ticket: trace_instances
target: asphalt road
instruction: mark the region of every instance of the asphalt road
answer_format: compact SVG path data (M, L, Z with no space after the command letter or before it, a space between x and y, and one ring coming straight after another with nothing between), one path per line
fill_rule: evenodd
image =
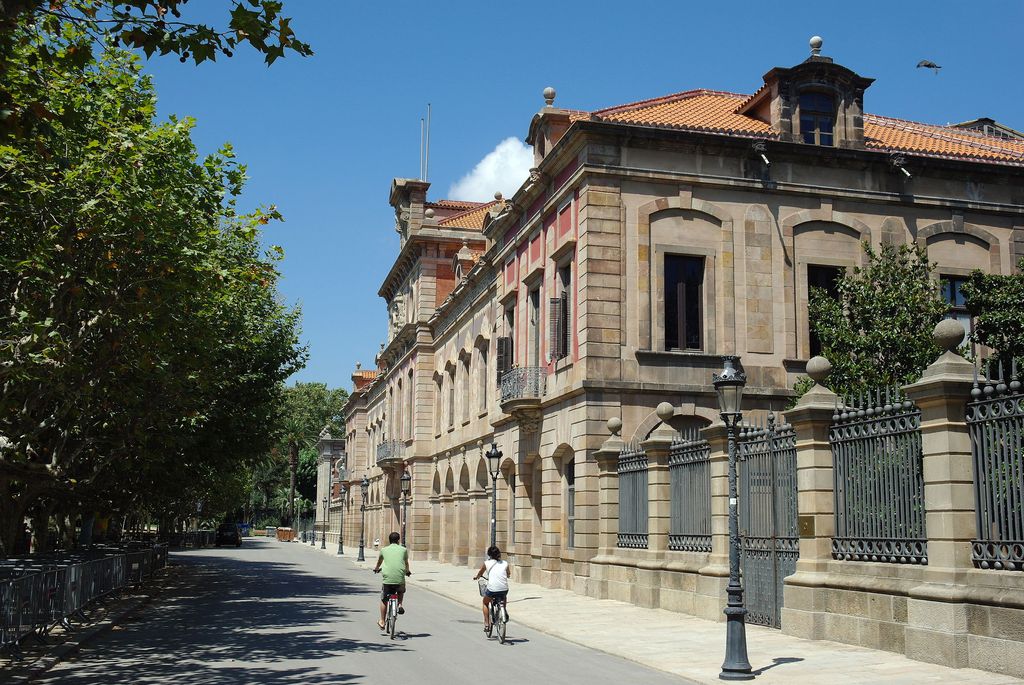
M138 616L84 648L77 660L59 665L36 682L81 685L141 684L184 685L388 683L402 685L562 684L643 683L647 685L681 685L677 678L516 625L514 593L510 598L509 642L504 645L484 637L480 612L414 587L406 597L407 613L399 619L399 638L392 641L378 630L379 576L355 568L348 562L293 545L248 538L243 548L196 550L172 555L172 562L181 568L170 570L166 590Z

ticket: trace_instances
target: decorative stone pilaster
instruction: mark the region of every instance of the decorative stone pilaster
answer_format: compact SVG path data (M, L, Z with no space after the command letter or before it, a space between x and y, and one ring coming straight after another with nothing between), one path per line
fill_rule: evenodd
M598 512L599 527L598 556L613 556L617 548L618 520L618 458L625 445L619 434L622 428L622 421L618 418L608 419L607 426L611 435L594 454L599 469L598 478L599 497ZM598 557L593 560L597 564Z
M784 600L781 616L783 632L809 639L824 638L826 592L822 583L832 557L832 539L835 531L833 462L829 433L838 402L837 395L822 384L831 370L831 363L823 357L817 356L808 361L807 373L816 384L800 398L794 408L784 413L784 419L792 425L796 437L799 556L794 574L785 579Z
M669 402L661 402L655 410L662 423L640 444L647 456L648 464L648 550L653 556L660 557L667 551L671 510L669 470L668 463L670 447L676 433L667 422L674 414L674 408Z
M965 412L973 382L974 366L954 351L963 340L964 328L957 320L942 320L935 328L933 338L943 353L923 374L919 381L902 389L920 410L926 531L928 542L928 566L925 571L926 584L914 589L907 606L906 651L908 657L959 667L969 666L968 607L954 584L963 583L966 572L972 569L971 542L976 533L971 446Z

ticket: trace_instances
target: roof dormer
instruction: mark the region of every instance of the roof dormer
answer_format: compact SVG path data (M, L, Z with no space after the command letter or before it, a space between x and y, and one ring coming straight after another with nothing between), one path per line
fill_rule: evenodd
M572 122L573 111L553 107L556 91L553 87L546 87L543 92L545 106L532 118L526 142L534 147L534 167L538 167L545 157L564 134Z
M810 40L811 54L804 62L791 68L776 67L764 75L764 85L737 109L737 114L744 114L768 123L778 133L781 140L822 146L862 149L864 145L863 114L863 95L874 79L862 77L821 54L822 39L816 35Z

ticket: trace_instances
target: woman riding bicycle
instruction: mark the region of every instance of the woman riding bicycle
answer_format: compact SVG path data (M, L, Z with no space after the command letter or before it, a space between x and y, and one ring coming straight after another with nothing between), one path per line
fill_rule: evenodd
M484 619L484 630L489 636L491 631L490 608L491 602L496 599L501 600L507 607L507 597L509 589L508 581L511 575L511 568L508 562L501 559L501 550L495 546L490 546L487 551L488 558L483 563L474 577L474 581L486 576L487 583L482 602L482 607ZM507 608L505 613L507 621Z

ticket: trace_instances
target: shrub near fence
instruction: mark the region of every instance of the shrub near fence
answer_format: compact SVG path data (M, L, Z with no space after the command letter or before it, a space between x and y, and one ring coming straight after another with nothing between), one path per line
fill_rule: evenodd
M140 583L167 563L167 545L161 544L146 548L131 546L123 550L101 549L58 557L52 555L0 560L0 649L12 652L16 658L20 655L20 642L31 634L41 639L59 624L70 629L74 620L84 619L84 611L100 599L126 587Z

